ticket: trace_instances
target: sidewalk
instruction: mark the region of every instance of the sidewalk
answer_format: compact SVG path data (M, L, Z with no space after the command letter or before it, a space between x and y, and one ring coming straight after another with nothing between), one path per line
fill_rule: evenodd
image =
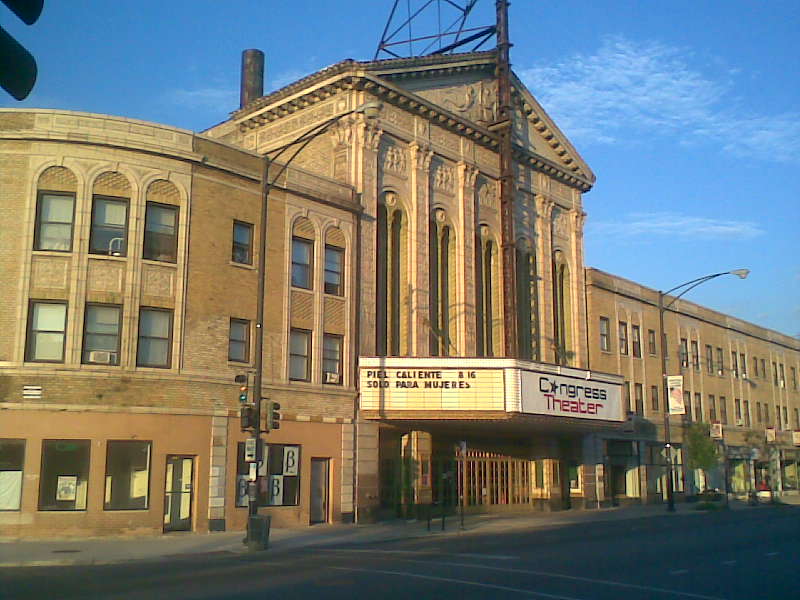
M354 525L320 525L299 529L271 529L269 553L274 553L312 546L360 544L436 536L456 536L523 529L554 527L590 522L632 519L647 517L700 514L705 512L696 510L693 503L677 503L675 513L667 513L664 505L651 505L544 513L466 515L463 530L457 516L447 517L445 531L441 531L441 519L434 519L428 532L426 521L396 521L376 524ZM138 560L154 560L168 556L242 554L247 552L242 543L243 531L203 534L188 533L136 538L132 537L43 540L34 541L0 540L0 567L87 565L110 564ZM753 510L745 502L730 500L730 510ZM781 499L787 504L800 505L800 497L794 496Z

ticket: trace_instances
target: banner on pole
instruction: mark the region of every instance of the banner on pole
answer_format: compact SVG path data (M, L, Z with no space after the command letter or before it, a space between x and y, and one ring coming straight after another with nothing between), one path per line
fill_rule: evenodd
M668 376L667 378L669 414L674 414L681 415L686 414L683 393L683 376Z
M723 428L722 423L716 422L711 424L710 431L710 437L714 439L723 439Z

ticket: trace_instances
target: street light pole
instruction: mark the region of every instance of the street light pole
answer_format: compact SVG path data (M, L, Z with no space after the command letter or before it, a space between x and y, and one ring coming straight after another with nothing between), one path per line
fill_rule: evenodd
M376 119L382 107L380 102L373 101L364 103L354 109L335 116L312 128L291 141L264 154L262 163L261 184L261 204L258 271L258 276L254 378L254 425L251 436L255 439L257 459L264 460L260 448L261 432L262 386L263 374L264 312L266 280L266 270L267 226L269 195L276 182L302 150L313 140L327 131L343 118L353 114L364 114L368 120ZM258 514L258 493L261 481L260 469L257 468L255 480L248 483L248 513L252 518ZM296 149L280 167L274 176L270 179L270 168L272 163L286 152L296 147ZM249 547L257 547L253 520L248 518L246 539Z
M666 363L668 350L664 322L664 314L679 298L692 289L703 283L721 276L731 274L743 279L749 275L749 269L737 269L729 271L713 274L695 279L676 286L665 292L658 291L659 328L661 339L661 355L660 359L661 367L664 415L664 443L667 465L667 512L675 512L673 474L673 465L670 426L669 388L667 382L667 367ZM679 294L673 297L668 304L664 304L665 296L682 288L686 288Z

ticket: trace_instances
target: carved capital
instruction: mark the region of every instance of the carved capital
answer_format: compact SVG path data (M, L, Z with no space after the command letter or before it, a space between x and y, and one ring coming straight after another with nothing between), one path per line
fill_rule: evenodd
M409 145L409 151L411 159L411 163L414 168L427 172L429 172L433 153L427 146L423 146L415 142Z
M351 146L354 135L355 121L351 119L345 118L337 122L331 129L331 140L333 147L337 149L343 147L347 147Z
M362 131L365 149L375 152L378 151L383 131L379 126L371 123L364 123Z
M540 219L548 221L551 219L552 214L555 204L553 200L538 193L535 197L537 214Z
M479 171L477 168L462 161L457 164L458 173L461 185L469 190L474 189Z

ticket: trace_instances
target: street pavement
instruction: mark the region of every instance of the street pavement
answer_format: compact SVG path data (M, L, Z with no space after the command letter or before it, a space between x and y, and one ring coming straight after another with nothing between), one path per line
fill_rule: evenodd
M0 598L19 600L112 598L122 600L140 600L156 598L248 600L310 598L353 600L512 598L534 598L568 600L617 600L621 598L662 600L790 600L798 597L800 506L735 506L729 511L702 512L680 503L676 514L667 513L662 506L467 519L463 532L453 520L453 529L428 533L425 523L313 528L290 535L276 529L271 550L247 554L219 544L214 548L169 555L152 553L148 560L130 560L116 564L53 566L0 569ZM219 540L232 534L215 534L206 538Z
M320 525L296 529L271 529L269 554L307 547L330 545L363 544L408 539L449 536L465 536L478 533L496 533L516 530L555 527L584 523L633 519L655 516L702 515L704 511L696 511L693 503L676 503L676 513L666 513L665 505L618 507L590 510L550 512L529 512L518 514L467 515L462 529L458 517L448 516L443 530L440 518L433 518L429 532L427 521L398 521L374 524L354 525ZM91 565L111 564L137 560L151 560L177 556L235 554L245 553L246 549L242 543L243 533L239 531L202 534L190 533L173 533L161 536L52 539L30 541L0 538L0 567ZM764 505L754 508L739 500L730 500L731 510L764 510L773 508ZM800 496L786 496L783 502L800 505Z

